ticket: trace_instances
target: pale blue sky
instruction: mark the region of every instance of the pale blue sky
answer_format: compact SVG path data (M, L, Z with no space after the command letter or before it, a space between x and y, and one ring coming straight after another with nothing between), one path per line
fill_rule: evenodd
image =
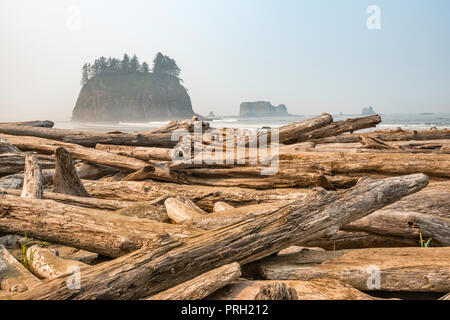
M42 1L0 0L0 121L30 118L65 120L70 116L80 89L80 68L84 62L93 60L101 55L121 57L124 52L136 53L141 60L151 61L156 53L160 51L176 59L196 112L206 114L211 110L220 115L236 115L241 101L268 100L275 104L285 103L290 112L295 114L336 113L359 113L364 106L372 105L379 113L436 112L450 112L450 0L391 0L387 1L371 0L309 0L239 0L81 1L46 0ZM381 10L381 30L369 30L366 26L367 15L366 10L369 5L378 5ZM74 4L80 11L80 29L72 30L66 26L70 14L66 11Z

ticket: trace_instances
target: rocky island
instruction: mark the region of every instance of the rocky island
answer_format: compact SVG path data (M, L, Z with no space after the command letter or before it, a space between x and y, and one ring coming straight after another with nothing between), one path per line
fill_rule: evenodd
M287 111L286 105L282 104L277 106L273 106L270 102L264 101L259 101L255 102L244 102L240 104L240 112L239 117L261 117L284 116L291 116Z
M366 116L372 115L376 114L376 113L373 108L374 107L368 106L370 107L364 108L363 109L361 113L361 115Z
M82 82L83 86L78 97L72 116L72 120L79 121L149 121L182 119L191 118L194 114L190 98L186 89L182 86L178 77L180 70L173 59L158 53L155 59L152 72L149 71L149 67L147 63L140 64L136 56L131 59L126 54L121 61L114 58L107 59L103 57L97 59L93 65L87 64L83 65L83 77Z

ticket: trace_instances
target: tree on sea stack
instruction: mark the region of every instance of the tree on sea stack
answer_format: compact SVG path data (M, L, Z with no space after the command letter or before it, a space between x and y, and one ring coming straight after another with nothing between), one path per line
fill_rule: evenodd
M139 61L136 55L134 54L130 62L130 66L129 68L131 73L135 73L139 71L140 67Z
M140 71L145 74L148 74L150 71L149 65L145 62L143 62L142 66L141 64L141 69Z
M86 63L85 63L82 68L82 77L81 84L84 85L87 83L90 77L90 64Z
M158 53L154 59L153 72L155 74L165 74L173 76L177 78L178 78L181 70L180 69L177 65L175 60L159 52Z
M121 71L122 73L126 73L129 72L130 66L130 59L128 55L126 54L125 53L121 62Z

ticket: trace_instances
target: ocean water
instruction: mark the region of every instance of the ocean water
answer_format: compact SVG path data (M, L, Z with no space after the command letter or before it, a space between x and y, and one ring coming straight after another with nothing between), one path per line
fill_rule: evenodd
M365 131L384 129L394 129L400 127L406 130L425 130L435 126L439 129L450 128L450 113L424 113L422 114L381 114L382 122L375 128L366 129ZM56 122L54 127L58 128L97 132L105 133L113 131L130 132L136 132L145 131L163 126L170 121L138 122L125 122L109 123L87 122L63 121L61 122ZM253 131L265 127L276 128L290 123L304 120L315 116L313 115L304 115L306 116L285 117L253 118L224 117L210 121L211 127L218 128L237 128L248 129ZM354 114L338 114L332 116L335 121L343 120L361 116Z

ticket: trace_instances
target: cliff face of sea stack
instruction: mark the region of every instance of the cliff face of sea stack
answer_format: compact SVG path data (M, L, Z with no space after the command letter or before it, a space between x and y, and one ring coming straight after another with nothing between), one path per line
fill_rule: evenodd
M157 75L151 73L147 74L133 74L105 75L97 76L89 80L82 88L77 100L72 116L72 120L77 121L137 121L139 122L161 120L170 120L191 118L194 114L192 107L191 100L186 90L175 77L167 75Z
M259 101L255 102L244 102L240 104L240 112L239 117L263 117L284 116L290 116L285 105L281 104L277 106L273 106L270 102L264 101Z

